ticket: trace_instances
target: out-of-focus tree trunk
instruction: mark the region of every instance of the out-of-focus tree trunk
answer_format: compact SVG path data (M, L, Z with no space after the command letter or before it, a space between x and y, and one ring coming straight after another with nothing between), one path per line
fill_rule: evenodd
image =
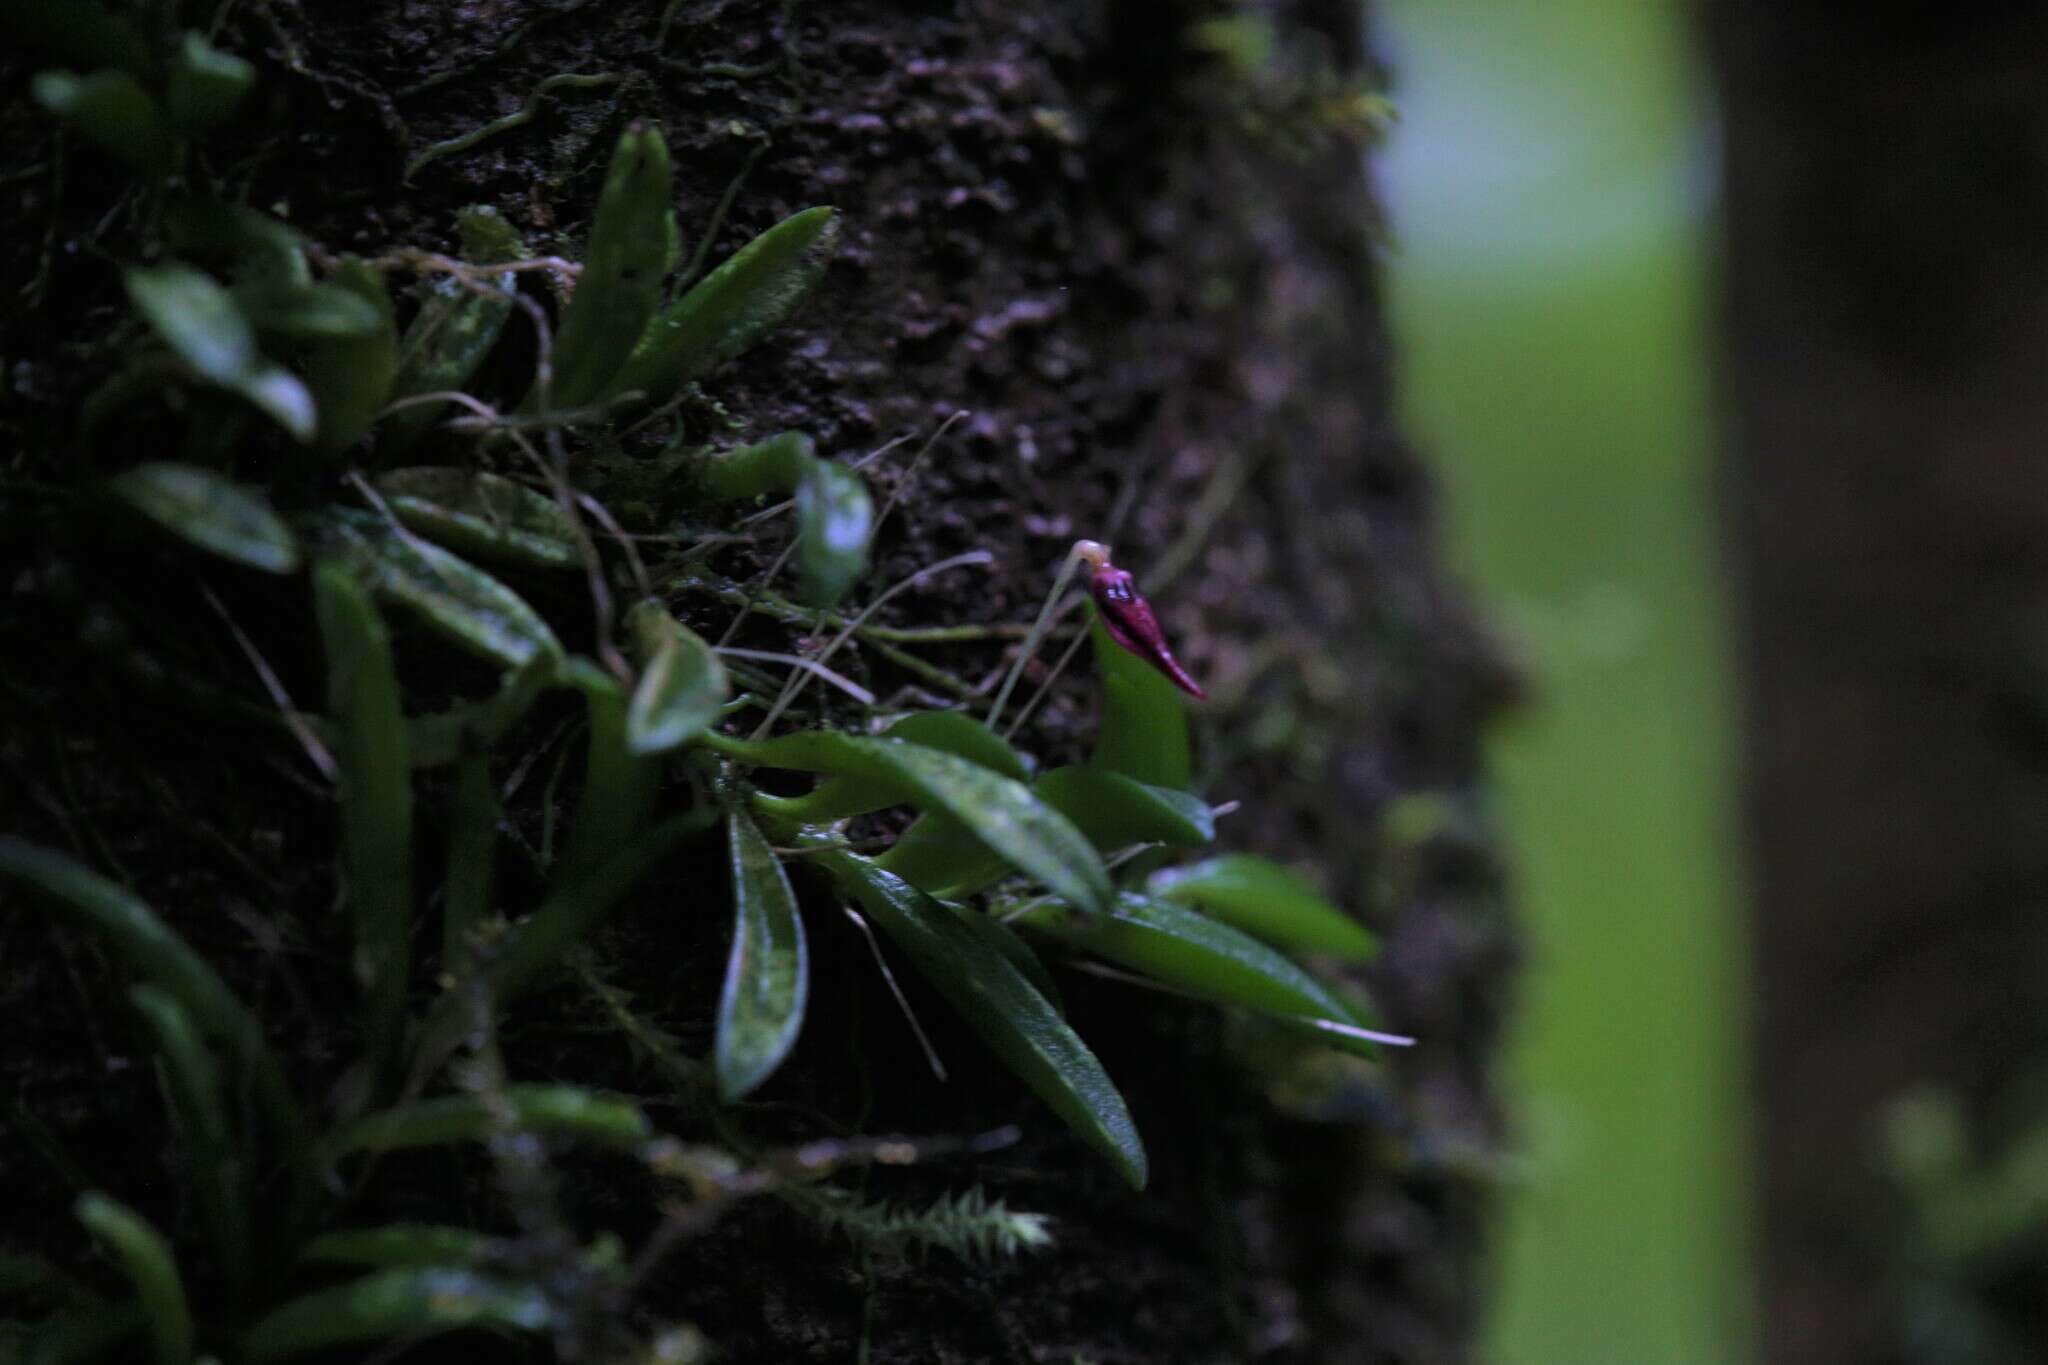
M1724 338L1728 513L1740 594L1748 718L1746 814L1755 907L1755 1075L1760 1107L1762 1297L1769 1359L1786 1365L1899 1359L2039 1359L2047 1348L2037 1270L2015 1318L1987 1309L2010 1336L2001 1346L1939 1347L1948 1329L1927 1318L1912 1219L1883 1157L1890 1103L1927 1082L1953 1093L1983 1153L1997 1153L2027 1122L2007 1112L2024 1069L2039 1065L2048 1028L2048 365L2048 33L2032 6L2004 5L1856 12L1747 0L1705 6L1726 124Z

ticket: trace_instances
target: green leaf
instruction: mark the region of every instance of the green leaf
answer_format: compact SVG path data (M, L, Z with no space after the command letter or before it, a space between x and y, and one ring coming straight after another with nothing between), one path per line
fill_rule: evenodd
M917 803L944 810L962 822L980 842L1059 895L1085 908L1105 907L1110 895L1109 878L1091 844L1066 818L1037 799L1024 784L954 754L893 738L874 738L816 730L758 742L726 741L718 747L745 762L826 772L904 788Z
M1360 923L1324 899L1312 886L1282 866L1264 858L1239 854L1216 857L1184 868L1161 871L1149 879L1148 890L1156 897L1194 905L1212 917L1253 935L1291 949L1317 953L1352 962L1369 960L1375 950L1375 940Z
M365 998L365 1049L382 1095L397 1084L398 1044L404 1022L413 906L412 795L406 731L388 635L367 593L343 565L331 562L320 565L314 575L316 615L327 657L329 714L336 728L347 893L355 928L355 972Z
M813 438L803 432L786 431L757 442L735 448L700 465L704 490L709 496L726 501L744 500L776 492L793 494L811 468L818 462Z
M1047 1000L1009 960L950 911L866 859L835 851L819 854L817 860L988 1045L1080 1137L1105 1155L1134 1188L1143 1189L1148 1176L1144 1148L1122 1097L1093 1054Z
M171 142L160 105L135 76L121 70L103 69L84 77L58 71L39 72L30 83L36 102L78 130L85 137L138 172L153 176L170 170Z
M130 990L131 999L154 1032L181 1125L188 1177L196 1188L201 1215L206 1222L235 1304L245 1304L253 1273L252 1246L248 1218L248 1191L244 1184L246 1167L230 1124L221 1073L185 1010L165 991L145 983Z
M169 1242L146 1220L126 1205L95 1191L80 1197L75 1206L76 1216L107 1249L136 1288L153 1342L156 1365L191 1365L194 1330L183 1283Z
M816 207L797 213L761 234L684 294L647 327L609 391L643 390L651 404L660 402L751 347L793 314L823 274L839 230L834 208Z
M375 335L384 321L374 304L356 292L334 283L302 283L270 278L233 286L230 293L246 317L260 333L293 341L361 340Z
M173 353L203 379L244 396L301 441L311 440L316 424L315 404L308 388L293 375L265 359L257 350L254 330L229 293L201 271L174 263L126 271L124 279L131 301Z
M1009 863L972 834L966 824L945 811L930 811L919 817L877 861L881 866L919 889L946 900L973 896L998 882L1011 871Z
M1114 849L1137 843L1159 843L1192 848L1214 842L1214 820L1206 803L1184 791L1150 786L1115 772L1089 767L1062 767L1045 772L1034 784L1034 792L1049 805L1063 813L1101 849Z
M669 752L705 730L715 721L731 690L723 665L712 648L696 634L676 621L660 601L640 602L628 615L628 625L636 645L641 671L625 716L626 748L639 757Z
M621 386L613 383L659 305L666 260L665 222L672 211L672 176L669 152L658 128L637 123L622 132L607 171L581 273L555 342L553 383L548 402L555 408L580 407Z
M378 476L374 485L394 515L407 528L456 552L522 566L565 569L581 567L584 561L573 522L554 499L493 473L438 466L397 469Z
M809 604L825 607L836 605L867 570L869 542L875 520L872 499L865 482L850 468L828 460L816 460L800 481L795 494L798 530L797 565L799 595Z
M962 712L922 711L902 717L883 731L887 736L956 755L1018 781L1029 781L1029 771L1022 757L984 723ZM914 799L916 791L905 783L878 781L870 777L841 777L828 780L800 798L759 798L779 817L802 824L829 824L855 815L906 803ZM1000 876L1005 865L998 858L993 876ZM962 830L975 848L984 848ZM944 817L926 816L919 823Z
M1057 903L1039 904L1011 922L1056 938L1071 948L1092 953L1204 998L1288 1016L1324 1018L1355 1026L1359 1022L1343 1003L1288 958L1245 934L1179 905L1126 893L1120 896L1106 919L1082 916Z
M953 754L1020 782L1030 782L1030 770L1023 757L984 722L961 711L928 710L911 713L889 725L884 732L887 736Z
M639 828L653 805L660 776L660 762L634 753L629 737L631 706L618 681L591 661L577 657L565 672L569 682L584 693L589 716L584 785L561 866L561 877L572 880L593 870Z
M258 1363L351 1343L416 1337L472 1326L542 1331L556 1324L556 1314L539 1287L502 1280L459 1267L399 1267L291 1300L255 1324L242 1340L246 1360Z
M417 1224L398 1224L371 1228L330 1231L312 1239L300 1252L301 1259L318 1263L381 1267L416 1266L453 1266L474 1262L493 1239L470 1228Z
M212 471L188 465L160 462L140 465L111 479L108 488L150 519L187 542L232 562L273 574L293 574L301 563L298 540L261 494Z
M311 347L306 362L306 385L314 396L319 418L315 448L334 454L353 446L369 429L388 398L396 373L398 344L393 308L380 271L362 258L344 257L333 273L330 283L352 294L374 311L377 323L367 334L328 340Z
M189 132L200 133L217 126L231 116L254 86L255 69L247 60L211 47L200 34L188 31L171 62L166 99L174 122Z
M380 600L407 608L453 643L516 668L539 654L561 655L561 646L539 614L511 589L458 557L402 531L378 515L345 508L331 508L324 524L330 543Z
M464 1094L442 1096L369 1115L344 1130L333 1140L336 1154L364 1151L380 1152L485 1140L510 1130L558 1133L613 1146L633 1146L647 1139L653 1131L645 1115L631 1103L576 1087L539 1085L512 1085L488 1096Z
M1103 694L1100 725L1091 766L1125 775L1153 787L1184 791L1190 787L1191 767L1190 745L1184 707L1178 689L1150 664L1112 641L1090 607L1091 636Z
M237 1060L272 1130L272 1139L295 1182L279 1214L288 1223L301 1213L312 1193L313 1169L305 1119L286 1083L276 1054L269 1048L259 1023L229 990L216 971L187 942L130 893L65 856L6 836L0 836L0 880L13 881L39 893L38 900L64 920L100 933L136 974L155 984L180 1005L204 1034L222 1043Z
M1065 1013L1057 985L1050 971L1028 942L1005 924L978 909L952 902L938 901L940 905L951 913L977 937L1008 960L1061 1014Z
M721 1097L729 1103L753 1091L779 1066L796 1041L802 1024L809 983L808 949L803 926L787 876L768 842L742 808L735 806L728 813L728 841L735 909L734 934L719 1008L714 1059Z
M509 271L498 274L485 291L446 275L435 277L419 310L403 336L392 396L394 400L430 393L462 390L491 352L515 306L518 276ZM471 206L457 216L465 260L475 264L500 264L522 259L527 255L521 236L490 206ZM446 413L448 403L420 403L391 413L379 427L379 454L386 461L400 457Z

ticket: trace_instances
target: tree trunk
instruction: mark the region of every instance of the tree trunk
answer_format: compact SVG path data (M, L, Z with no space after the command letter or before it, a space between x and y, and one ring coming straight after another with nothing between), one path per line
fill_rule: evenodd
M904 983L953 1078L937 1086L856 936L801 874L818 977L803 1043L748 1125L777 1142L856 1132L961 1135L1017 1123L1018 1145L866 1176L869 1196L917 1206L968 1185L1054 1219L1052 1251L988 1267L858 1254L773 1199L742 1203L664 1258L635 1300L642 1318L692 1321L736 1361L1453 1361L1467 1358L1499 1127L1492 1059L1512 947L1480 772L1479 733L1511 685L1438 560L1431 479L1396 430L1364 157L1369 69L1355 5L1301 0L1237 19L1197 4L687 5L459 5L443 0L234 5L221 42L259 61L264 109L240 134L249 194L334 252L449 246L454 209L490 203L538 250L578 255L612 135L630 117L658 123L674 148L684 244L710 232L710 263L806 204L836 204L846 231L817 297L770 342L709 378L688 419L718 446L794 428L848 458L904 437L868 474L896 502L857 603L949 554L992 555L895 598L876 619L900 627L1025 623L1074 538L1113 542L1215 699L1197 712L1198 789L1236 803L1220 842L1297 863L1373 925L1383 949L1368 976L1387 1025L1422 1039L1373 1071L1261 1073L1216 1014L1073 972L1060 976L1069 1016L1125 1092L1153 1157L1150 1189L1134 1194L1055 1124L918 983ZM91 548L47 534L17 491L6 543L33 565L9 611L5 756L16 829L123 879L197 940L228 955L232 983L282 1010L306 1095L322 1095L347 1055L345 956L331 901L332 813L285 741L138 722L129 693L81 657L55 581L96 583ZM32 1034L9 1090L96 1178L168 1223L161 1110L110 1013L125 982L77 940L9 911L7 1008ZM20 482L68 480L51 435L109 363L87 343L119 302L116 275L91 253L41 247L87 238L119 177L70 147L60 189L42 172L0 227L36 307L13 324ZM622 909L603 946L641 1006L702 1055L724 949L723 897L693 893L702 870L671 873ZM512 1071L648 1094L658 1083L573 1036L588 1008L562 996L505 1037ZM927 671L852 650L834 660L881 695L945 694L936 669L982 699L1008 657L994 640L908 647ZM1 1195L30 1245L75 1255L68 1192L32 1161L25 1122L7 1133ZM304 600L230 595L229 607L310 700L320 687ZM1021 737L1047 762L1078 755L1093 729L1093 685L1073 670ZM149 585L230 684L251 690L188 568ZM552 90L529 122L402 172L424 150L514 110L551 74L619 72L619 84ZM635 1183L579 1172L578 1221L642 1231L651 1215ZM655 582L708 639L732 619L650 548ZM472 678L400 661L416 697L475 695ZM708 1140L704 1115L655 1104L659 1126ZM789 650L800 634L755 616L749 644ZM720 561L737 578L781 544Z
M2040 631L2048 612L2048 468L2041 451L2048 396L2039 376L2048 347L2048 97L2037 78L2048 49L2035 15L1997 6L1903 19L1736 0L1707 6L1726 123L1725 381L1730 417L1726 478L1746 656L1748 841L1754 882L1763 1303L1769 1359L1786 1362L2040 1359L2045 1350L2038 1228L2001 1246L1977 1216L1955 1227L1976 1251L1940 1250L1940 1207L2042 1118L2017 1085L2042 1055L2048 1008L2048 925L2039 902L2048 882ZM2025 1220L2024 1196L2013 1191L1989 1203ZM1959 1151L1944 1133L1959 1121L1969 1136ZM1893 1103L1927 1085L1917 1108Z

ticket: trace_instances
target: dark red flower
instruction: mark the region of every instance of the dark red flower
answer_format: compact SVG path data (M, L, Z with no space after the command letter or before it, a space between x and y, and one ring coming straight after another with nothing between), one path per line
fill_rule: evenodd
M1089 589L1106 631L1116 643L1153 665L1179 688L1200 700L1207 695L1176 659L1147 601L1136 590L1133 575L1110 564L1107 548L1094 541L1079 542L1076 554L1092 567Z

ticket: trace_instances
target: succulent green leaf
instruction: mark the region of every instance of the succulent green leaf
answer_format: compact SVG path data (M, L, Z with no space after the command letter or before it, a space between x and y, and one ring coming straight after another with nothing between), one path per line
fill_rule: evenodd
M583 559L574 524L554 499L493 473L442 466L426 466L388 471L373 482L397 520L414 532L461 554L523 566L566 569L581 567Z
M313 342L366 339L376 334L384 320L375 306L362 295L332 282L304 283L267 279L235 285L230 292L240 309L260 333L292 341Z
M173 120L180 128L197 134L217 126L231 116L253 88L256 70L247 60L211 47L199 33L187 31L171 61L166 100Z
M1034 792L1049 805L1063 813L1101 849L1114 849L1136 843L1156 842L1183 847L1197 847L1214 841L1214 821L1207 804L1188 792L1150 786L1116 772L1090 767L1062 767L1045 772L1034 784Z
M1204 998L1282 1015L1327 1018L1349 1026L1359 1023L1347 1006L1291 960L1247 935L1175 903L1121 894L1106 919L1082 916L1058 903L1039 904L1012 922L1063 941L1070 948L1091 953Z
M1008 862L971 833L966 824L946 811L934 810L921 815L877 861L881 866L918 888L940 898L953 899L969 897L997 883L1012 870Z
M78 130L82 135L135 170L153 176L170 170L171 144L161 106L134 75L117 69L102 69L83 77L60 71L43 71L34 77L30 86L37 102Z
M376 324L365 334L327 340L311 346L306 360L306 383L314 398L319 417L315 448L335 454L355 444L369 429L388 398L396 374L398 341L392 305L380 271L362 258L345 257L336 268L329 283L354 295L375 312Z
M397 1224L370 1228L330 1231L314 1238L300 1251L301 1259L318 1263L378 1267L425 1266L431 1265L452 1266L474 1262L492 1239L470 1228L417 1224Z
M191 1365L194 1336L193 1324L183 1282L170 1244L147 1220L127 1206L100 1192L82 1195L75 1205L76 1216L110 1253L137 1290L153 1345L156 1365Z
M187 1013L168 992L144 983L131 989L130 997L155 1034L181 1125L188 1172L234 1302L245 1302L253 1271L251 1234L248 1222L249 1191L243 1182L247 1169L229 1120L221 1071Z
M418 1337L471 1326L541 1332L556 1324L556 1313L538 1286L508 1282L458 1266L393 1268L291 1300L255 1324L243 1338L244 1358L255 1364L354 1343Z
M1150 786L1184 791L1190 786L1191 760L1187 722L1181 696L1173 684L1143 659L1113 642L1090 608L1091 637L1103 693L1100 726L1091 766L1126 775Z
M721 1097L729 1102L752 1092L779 1066L796 1041L802 1025L809 984L808 948L803 927L786 873L770 845L742 807L734 806L728 811L728 847L735 906L734 931L719 1008L714 1057Z
M1124 1100L1092 1052L1023 973L955 914L866 859L837 851L820 854L817 861L1004 1062L1082 1138L1106 1157L1133 1187L1143 1189L1147 1176L1145 1152Z
M621 134L608 169L582 270L555 343L550 404L558 409L582 406L619 387L612 383L659 306L667 252L666 222L671 212L672 173L668 149L658 128L636 123Z
M650 600L637 605L627 618L642 669L626 713L626 745L637 757L659 754L676 748L712 725L731 692L723 663L708 643L673 618L661 602Z
M342 1131L333 1142L337 1154L364 1151L377 1152L478 1141L512 1130L557 1133L608 1145L629 1147L647 1139L653 1131L645 1115L629 1102L576 1087L539 1085L511 1085L492 1095L459 1094L442 1096L371 1114Z
M241 1078L253 1082L255 1097L296 1180L284 1216L294 1216L309 1194L313 1168L307 1157L310 1146L304 1117L287 1085L276 1054L268 1047L260 1025L229 990L213 967L179 935L129 892L65 856L6 836L0 836L0 883L13 882L38 893L37 900L63 920L100 933L138 976L158 986L185 1011L202 1033L224 1045L241 1066Z
M257 349L253 327L228 292L203 272L179 263L129 270L124 277L132 303L174 354L205 380L243 395L302 441L310 439L316 426L314 399L302 381L264 358Z
M631 703L617 680L589 660L577 658L567 667L567 680L584 693L588 712L588 739L584 787L562 863L563 877L573 879L594 870L639 828L652 807L661 772L658 760L635 753L631 740Z
M314 575L316 615L327 658L329 711L337 743L347 893L355 928L355 973L364 993L366 1049L382 1092L397 1083L397 1050L404 1022L413 906L412 793L406 729L388 634L367 592L341 563L321 563Z
M172 250L180 256L192 258L231 274L239 283L267 281L305 285L313 279L306 255L307 240L298 232L271 215L244 206L228 204L208 196L193 195L172 203L165 218Z
M272 574L291 574L299 568L301 557L297 538L260 493L207 469L175 463L149 463L130 469L110 480L109 489L150 519L191 544L233 562Z
M961 712L923 711L904 716L884 730L885 735L956 755L1018 781L1028 781L1029 771L1024 759L984 723ZM855 815L910 802L916 793L905 784L880 782L868 777L831 778L803 797L778 799L772 806L778 815L804 824L827 824ZM1000 876L1004 865L998 859L993 876ZM961 831L975 849L986 849ZM924 820L945 818L928 816Z
M793 494L809 469L817 463L815 441L806 433L785 431L758 442L739 446L705 462L702 467L704 492L715 498L728 501L748 499L776 492Z
M865 483L852 469L829 460L815 460L801 478L795 493L798 530L797 569L799 596L812 605L828 607L838 603L867 570L869 544L874 522L873 500Z
M380 600L407 608L453 643L515 668L540 654L561 655L561 646L541 616L514 591L462 559L424 541L376 515L345 508L330 509L325 525L328 543Z
M1038 954L1026 940L1005 924L976 908L954 902L938 901L940 905L952 914L976 936L1010 962L1061 1015L1065 1013L1061 997L1052 974Z
M856 736L828 731L810 731L754 743L728 741L722 747L733 756L756 764L827 772L909 791L914 802L946 811L964 824L981 843L1061 896L1085 908L1106 907L1111 892L1108 877L1094 849L1068 819L1039 800L1023 783L956 755L899 739Z
M446 276L436 277L426 290L425 300L403 336L392 396L394 400L430 393L462 390L494 347L515 305L518 278L510 271L498 274L485 291ZM474 264L499 264L523 259L527 253L520 235L489 206L472 206L457 216L464 258ZM379 452L386 461L400 457L447 412L448 403L421 403L392 412L379 427Z
M794 215L761 234L691 288L647 327L609 391L641 390L656 404L748 349L791 317L822 275L839 231L835 209L817 206Z
M1154 897L1192 905L1218 920L1280 946L1355 962L1369 959L1376 949L1373 937L1361 924L1325 899L1300 877L1271 860L1235 853L1209 859L1187 867L1160 871L1149 880L1148 889Z

